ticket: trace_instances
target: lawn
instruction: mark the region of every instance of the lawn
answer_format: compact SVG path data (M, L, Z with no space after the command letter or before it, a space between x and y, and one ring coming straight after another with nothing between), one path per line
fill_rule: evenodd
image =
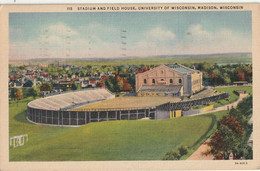
M193 110L197 109L201 109L210 105L214 105L214 108L226 105L236 101L237 99L238 101L239 96L238 96L232 91L237 90L245 90L249 95L252 94L252 87L236 86L232 87L215 87L214 89L218 91L219 92L223 92L221 93L225 92L229 93L230 96L228 98L214 102L208 103L210 104L197 106L190 108Z
M234 90L245 90L247 94L252 94L252 89L251 85L250 87L239 86L235 86L233 87L216 87L215 89L220 92L226 92L230 94L229 98L221 100L217 101L219 102L213 102L209 104L213 104L215 108L216 107L222 106L228 104L229 104L236 101L236 100L240 97L233 93Z
M10 103L10 136L21 134L29 134L29 142L23 146L15 148L10 147L10 161L80 161L84 160L88 161L95 160L161 160L165 153L182 145L186 145L190 147L190 154L199 147L199 145L207 139L216 126L216 121L227 112L221 112L217 113L191 117L186 117L169 120L141 120L119 121L110 121L98 123L91 123L81 127L73 128L35 125L28 122L25 118L26 105L31 99L19 101L19 103L13 102ZM181 159L187 159L187 155Z

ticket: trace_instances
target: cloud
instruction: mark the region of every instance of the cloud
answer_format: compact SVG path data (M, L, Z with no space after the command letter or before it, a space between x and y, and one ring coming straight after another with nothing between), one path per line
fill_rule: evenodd
M129 42L125 45L127 50L123 52L120 36L120 29L113 26L107 26L97 23L89 23L83 27L78 27L74 29L63 23L58 23L56 24L47 26L41 30L41 34L33 40L28 40L25 44L24 40L17 40L10 43L10 54L11 58L38 58L42 57L55 58L75 57L76 58L101 57L105 58L118 57L125 53L129 56L148 56L163 55L186 54L228 53L229 52L251 52L251 38L244 33L234 31L224 27L213 31L206 28L199 24L194 24L187 27L184 32L184 35L177 35L171 30L160 26L156 26L147 30L135 39L131 41L131 34L136 34L129 32ZM10 30L13 32L22 33L22 31L18 29L19 30Z
M47 34L49 32L51 34L53 34L61 36L70 36L78 34L78 33L71 28L65 24L60 22L61 23L56 23L58 24L51 25L44 29L45 33L47 30Z
M251 39L246 35L244 35L238 32L236 32L226 28L222 28L218 30L212 31L206 30L202 25L198 24L195 25L191 25L187 28L186 33L186 34L183 39L184 40L179 40L179 42L177 46L177 48L181 54L195 54L218 53L241 52L250 52L251 50Z
M161 27L158 26L150 30L146 33L148 39L152 39L153 41L157 41L162 42L169 41L173 40L176 36L174 33Z

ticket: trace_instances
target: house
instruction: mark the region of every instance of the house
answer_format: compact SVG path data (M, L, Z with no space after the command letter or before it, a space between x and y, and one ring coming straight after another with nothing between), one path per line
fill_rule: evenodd
M164 64L159 66L143 72L139 72L136 76L136 92L138 96L190 96L195 93L203 89L202 72L194 69L189 68L179 64Z
M246 81L236 81L232 83L235 85L238 86L248 85L248 82Z
M53 83L53 89L60 90L60 89L64 91L65 90L68 88L72 88L72 86L73 82L71 81L60 81L57 83Z
M29 80L25 81L25 83L23 85L23 87L33 87L34 85L33 81Z

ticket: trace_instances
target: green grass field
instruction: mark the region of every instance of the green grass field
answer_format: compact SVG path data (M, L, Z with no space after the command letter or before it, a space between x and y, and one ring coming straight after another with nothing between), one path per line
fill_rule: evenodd
M239 96L238 96L232 91L237 90L245 90L250 96L252 93L252 87L250 86L246 87L242 86L236 86L232 87L219 87L213 88L219 92L225 92L229 93L230 96L228 98L221 100L220 100L216 102L212 102L207 105L203 105L197 106L191 108L192 110L196 109L200 109L206 107L210 105L214 105L214 108L222 106L235 102L237 99L238 101Z
M235 90L245 90L250 96L252 93L252 87L248 87L239 86L235 87L217 87L214 89L220 92L226 92L230 94L229 98L221 100L217 102L216 102L209 103L214 105L214 107L224 106L223 105L229 104L236 101L237 99L238 101L239 96L238 96L232 92Z
M18 102L10 102L10 136L25 134L29 134L29 142L22 146L15 148L10 147L10 161L63 161L106 160L160 160L164 157L165 153L182 145L186 145L190 147L189 154L181 158L186 159L194 151L211 135L216 126L216 121L226 113L226 111L202 116L186 117L170 120L141 120L119 121L112 121L97 123L91 123L80 127L72 128L36 125L28 122L25 118L26 104L33 99L26 99Z

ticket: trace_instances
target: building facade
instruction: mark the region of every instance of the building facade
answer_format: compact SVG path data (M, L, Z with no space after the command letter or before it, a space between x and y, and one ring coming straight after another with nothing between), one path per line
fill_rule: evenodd
M189 96L203 89L202 72L194 69L189 68L179 64L167 64L165 65L163 64L155 68L149 70L143 73L138 73L136 76L136 92L138 96Z

